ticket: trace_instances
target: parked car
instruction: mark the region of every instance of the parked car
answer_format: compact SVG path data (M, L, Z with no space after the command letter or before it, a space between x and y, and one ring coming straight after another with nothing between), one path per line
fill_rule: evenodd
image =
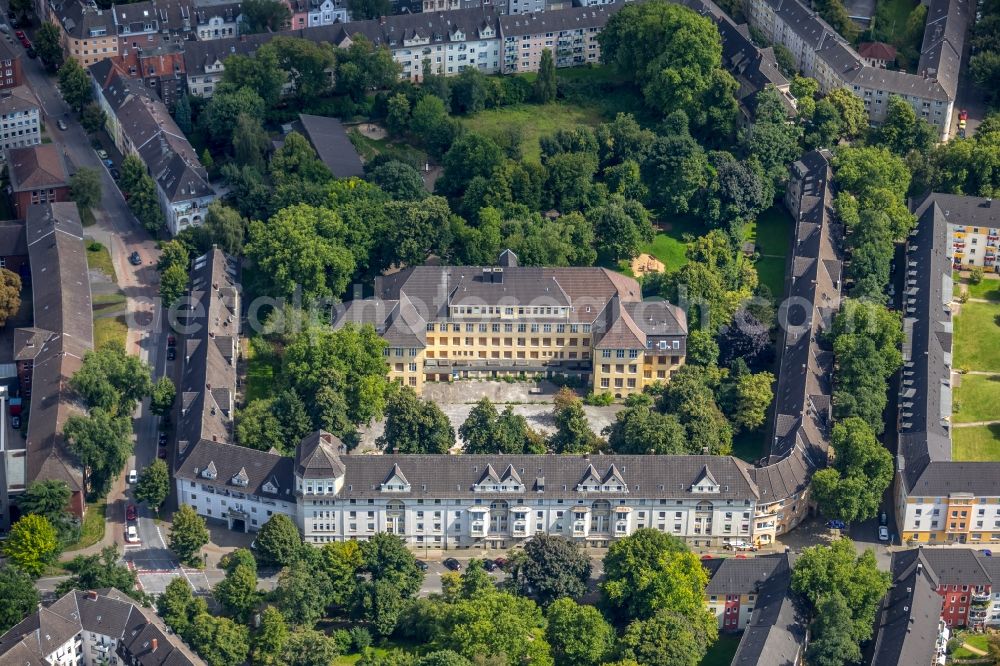
M499 557L493 560L495 566L502 570L506 570L508 563L508 559L501 557Z
M25 38L25 33L21 30L15 30L15 36L20 40L24 40Z
M137 472L135 469L131 469L128 474L127 478L127 482L132 485L137 484Z
M133 525L128 525L126 528L125 538L126 542L131 543L139 543L139 538L136 527Z
M844 521L838 520L831 520L827 522L827 527L831 529L835 529L842 530L846 529L846 525Z
M489 559L483 559L482 564L484 569L489 572L496 571L497 567L494 561Z
M880 541L889 541L889 534L887 526L880 526L878 530L878 537Z
M167 351L167 359L168 361L172 361L176 359L176 348L174 347L169 347Z
M112 166L109 169L110 174L115 181L116 179L116 181L120 179L120 173L117 168Z
M462 568L460 563L457 559L453 558L448 558L443 561L443 565L448 569L452 571L458 571Z
M33 59L37 58L37 54L35 50L30 46L26 46L26 53L29 58Z
M11 427L15 430L19 430L21 426L21 418L18 414L11 417Z
M167 458L167 452L165 448L160 448L158 451L157 456L159 459L166 460Z
M58 119L57 122L57 126L60 130L65 131L66 131L68 126L67 125L62 119Z
M10 27L6 24L0 23L0 32L4 33L5 34L9 34L10 30Z
M169 335L167 339L167 343L168 347L175 347L176 345L176 340L175 336L171 335Z
M158 433L158 445L161 446L165 446L167 442L167 435L166 433L162 431Z
M428 570L429 566L427 562L420 560L416 560L416 564L421 570L426 571Z
M104 159L102 160L104 164L109 170L114 167L114 162L110 159Z
M882 511L879 517L879 525L882 526L887 526L888 524L888 518L886 513Z
M126 520L133 521L137 519L137 508L135 504L128 504L126 508Z
M142 260L140 255L137 251L133 251L129 256L129 263L134 266L138 266L142 264Z
M98 156L102 161L108 159L108 153L103 149L97 149L96 152Z

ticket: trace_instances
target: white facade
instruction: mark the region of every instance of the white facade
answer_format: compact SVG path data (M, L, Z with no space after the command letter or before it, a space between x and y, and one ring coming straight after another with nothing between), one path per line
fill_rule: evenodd
M242 16L237 16L233 18L220 15L214 15L207 18L204 23L199 23L197 27L197 36L198 40L203 41L235 37L239 35L239 24Z
M202 225L206 218L209 204L216 199L214 194L189 200L169 202L165 194L158 184L157 192L162 208L165 212L166 224L172 235L176 235L185 229Z
M40 113L37 107L15 110L0 115L0 127L2 127L2 140L0 146L4 152L9 149L36 145L41 142L40 129Z
M227 522L229 527L233 528L233 521L244 520L247 531L257 531L274 513L281 513L296 521L296 503L292 501L283 501L231 490L224 490L210 484L192 480L178 479L176 481L179 503L191 506L200 515L207 518Z
M307 18L307 26L310 27L329 25L339 22L344 23L348 22L348 14L346 8L337 5L331 0L322 0L310 8Z
M458 74L468 67L473 67L485 74L494 74L500 72L500 40L494 26L485 26L476 36L467 36L460 30L456 30L450 37L449 43L433 42L427 37L404 39L401 46L392 47L393 59L402 66L401 78L419 81L423 78L422 62L425 58L430 61L433 73L449 76Z
M977 226L948 223L949 241L954 250L953 261L956 268L967 270L974 266L983 267L985 272L996 272L997 247L1000 242L1000 228L988 226Z

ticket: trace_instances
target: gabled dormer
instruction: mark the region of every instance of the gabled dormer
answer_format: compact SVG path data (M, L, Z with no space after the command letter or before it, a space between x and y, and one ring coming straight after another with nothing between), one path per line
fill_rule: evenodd
M507 468L501 476L500 481L501 485L505 487L509 486L513 486L517 489L523 489L523 483L519 475L512 464L508 464Z
M249 477L246 471L245 467L241 467L238 473L232 477L231 481L233 485L243 487L247 487L249 484Z
M217 479L217 469L214 463L214 461L210 461L208 465L201 471L201 476L206 479L213 480Z
M271 477L266 481L262 484L262 491L265 493L276 495L279 493L279 487L275 478Z
M474 491L478 492L489 491L495 491L499 490L500 480L499 476L491 464L488 464L479 477L474 486Z
M380 488L384 492L411 492L411 486L400 468L398 464L394 464L389 473L383 481Z
M616 465L612 464L602 480L602 484L603 490L610 492L627 492L627 485L620 471Z
M577 491L584 492L600 492L603 481L593 465L589 465L583 477L576 487Z
M691 493L720 493L720 487L709 469L707 465L704 465L696 481L691 485Z

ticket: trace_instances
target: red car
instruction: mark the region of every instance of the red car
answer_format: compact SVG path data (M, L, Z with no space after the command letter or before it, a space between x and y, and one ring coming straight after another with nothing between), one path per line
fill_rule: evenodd
M133 521L137 519L137 507L133 504L128 504L126 510L126 519L129 521Z
M26 38L22 38L21 42L25 49L30 49L31 47L31 42L25 37Z
M25 33L21 30L15 30L15 35L18 39L23 41L25 38Z

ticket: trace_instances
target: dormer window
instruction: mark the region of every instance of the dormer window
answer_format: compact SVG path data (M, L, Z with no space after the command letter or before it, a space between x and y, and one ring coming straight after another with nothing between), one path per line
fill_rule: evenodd
M201 472L201 476L206 479L213 480L217 479L217 470L214 464L214 462L210 462Z
M270 481L263 483L262 488L263 492L271 494L278 494L278 489L276 485Z
M249 478L245 469L246 468L241 468L237 474L233 476L231 480L233 485L236 485L242 487L247 487L249 483Z

